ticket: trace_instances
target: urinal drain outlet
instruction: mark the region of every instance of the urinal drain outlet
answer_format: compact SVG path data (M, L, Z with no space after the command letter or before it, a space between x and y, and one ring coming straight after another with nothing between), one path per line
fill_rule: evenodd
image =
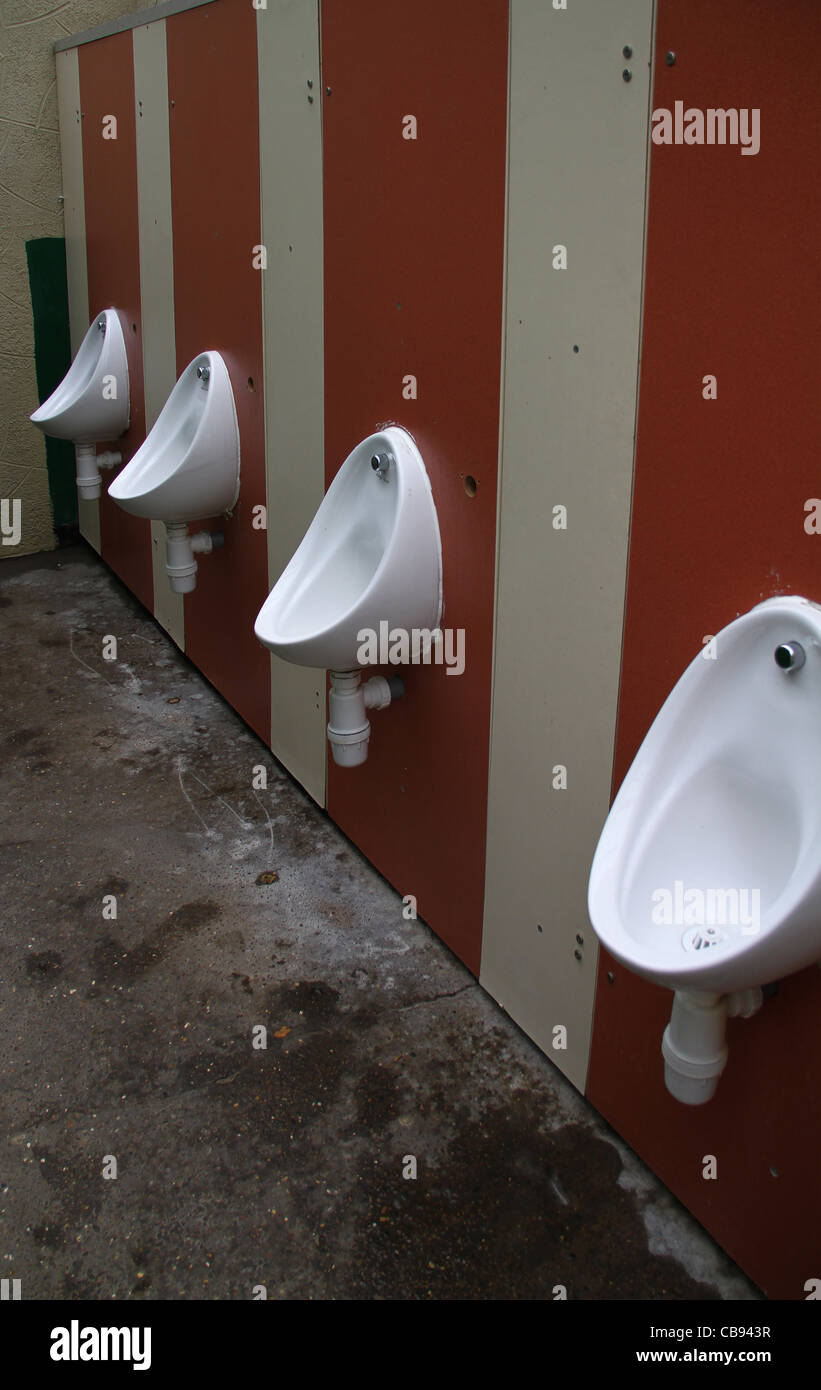
M688 951L701 951L720 944L727 939L727 935L715 925L691 927L681 938L683 948Z

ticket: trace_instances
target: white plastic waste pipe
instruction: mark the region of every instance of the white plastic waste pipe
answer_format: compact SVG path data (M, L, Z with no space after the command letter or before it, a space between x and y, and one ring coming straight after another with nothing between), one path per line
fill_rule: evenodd
M195 553L210 554L212 550L224 544L224 533L201 531L192 536L188 533L187 523L166 523L166 569L172 591L183 594L193 591L196 586L197 561L194 557Z
M106 451L98 455L94 443L76 443L75 447L76 463L76 482L79 494L83 498L90 500L100 499L101 493L101 481L100 468L110 469L122 462L122 454L115 451Z
M698 991L675 990L670 1021L662 1038L665 1083L671 1094L684 1104L695 1105L706 1103L714 1095L729 1052L725 1040L726 1021L728 1017L750 1017L760 1008L763 997L760 987L723 995Z
M366 761L370 734L370 724L365 711L385 709L404 694L404 683L397 677L374 676L363 684L360 670L343 672L330 671L329 720L327 731L334 761L341 766L350 767L360 765Z

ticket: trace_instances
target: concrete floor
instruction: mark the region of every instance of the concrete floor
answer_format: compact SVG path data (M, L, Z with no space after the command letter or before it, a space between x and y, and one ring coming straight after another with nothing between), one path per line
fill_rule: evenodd
M295 783L91 551L82 547L0 564L3 793L0 1030L3 1123L0 1156L0 1275L21 1280L25 1299L250 1299L258 1285L278 1299L552 1299L559 1284L573 1300L759 1299L758 1291L421 922L404 922L399 897ZM252 768L268 767L268 790L251 790ZM118 661L102 659L103 636L118 640ZM116 897L117 919L103 919L103 895ZM417 1180L402 1178L406 1155L417 1157ZM267 1050L251 1046L256 1025L267 1028ZM108 1155L117 1159L117 1178L102 1176Z

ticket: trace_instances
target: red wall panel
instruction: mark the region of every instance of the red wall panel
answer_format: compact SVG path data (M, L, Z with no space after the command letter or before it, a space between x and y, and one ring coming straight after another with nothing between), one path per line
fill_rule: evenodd
M257 13L247 0L222 0L168 18L167 39L177 367L178 375L198 352L216 348L224 356L234 390L241 441L241 490L232 519L216 518L204 526L225 532L225 548L199 560L196 590L185 599L186 653L254 729L267 741L270 737L270 659L253 635L253 621L268 592L266 531L252 527L253 506L266 503L262 358L261 271L252 267L252 249L260 243L260 217L256 26Z
M652 146L641 378L625 633L614 780L616 790L662 702L706 637L767 596L796 592L821 602L821 541L804 533L804 501L819 494L819 187L817 175L818 83L808 55L819 50L821 15L815 0L796 0L776 8L766 0L738 0L718 6L711 0L658 0L654 107L760 108L761 148L754 156L732 146ZM660 1043L673 995L637 979L602 953L588 1090L592 1102L771 1296L802 1299L804 1280L821 1276L821 1196L817 1179L821 1129L816 1080L821 1069L821 974L815 968L785 981L754 1019L729 1024L729 1061L714 1101L702 1108L682 1107L664 1089ZM703 1155L718 1157L718 1181L702 1178ZM702 399L702 377L717 376L717 400Z
M507 62L507 3L495 0L478 8L468 0L420 0L410 7L398 0L365 0L352 7L325 2L321 8L324 170L326 479L328 484L355 444L388 421L404 426L418 443L430 477L443 538L445 625L466 631L466 670L462 676L446 676L444 667L402 668L406 697L373 719L368 761L354 771L329 764L328 805L331 816L397 888L418 898L418 912L475 972L480 960L488 754L501 337ZM418 399L403 400L402 381L410 373L418 378ZM418 139L401 138L405 115L417 117ZM466 476L478 482L475 497L465 491Z
M110 441L127 462L142 444L145 431L142 362L134 84L132 34L128 31L78 47L82 119L82 136L89 302L90 316L109 306L120 310L127 345L130 382L130 429L117 441ZM102 557L146 606L153 610L153 581L150 522L128 515L107 496L107 486L114 474L104 472L100 509ZM117 139L103 139L103 117L117 117Z

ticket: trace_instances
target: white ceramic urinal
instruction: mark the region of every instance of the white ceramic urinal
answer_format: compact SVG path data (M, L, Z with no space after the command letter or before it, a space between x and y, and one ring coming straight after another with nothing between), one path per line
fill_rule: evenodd
M129 423L129 378L125 338L117 309L110 308L97 315L88 330L67 374L53 393L30 417L31 421L47 435L74 442L77 462L77 485L80 496L89 499L99 498L101 491L100 467L111 468L122 461L122 454L112 451L96 455L95 442L116 439L127 430Z
M672 1015L662 1043L667 1087L679 1100L696 1105L712 1097L727 1056L724 1036L726 1016L753 1014L762 1002L761 987L821 960L821 606L797 596L767 600L725 627L691 663L660 710L622 784L600 838L591 869L588 904L592 925L606 949L632 971L675 991Z
M331 677L329 737L335 762L348 767L365 762L370 731L366 710L384 708L403 691L401 680L375 677L361 685L364 636L389 630L415 634L423 646L437 632L442 610L442 555L438 521L429 479L421 456L411 436L399 426L391 426L363 440L346 459L332 483L300 545L260 611L255 624L256 637L278 656L297 664L329 669Z
M108 489L110 497L131 514L166 523L167 545L166 568L173 591L185 593L195 589L197 564L194 553L208 553L223 540L221 533L204 531L190 537L188 523L231 511L239 495L240 443L235 403L228 371L219 352L208 351L199 354L181 374L145 442Z

